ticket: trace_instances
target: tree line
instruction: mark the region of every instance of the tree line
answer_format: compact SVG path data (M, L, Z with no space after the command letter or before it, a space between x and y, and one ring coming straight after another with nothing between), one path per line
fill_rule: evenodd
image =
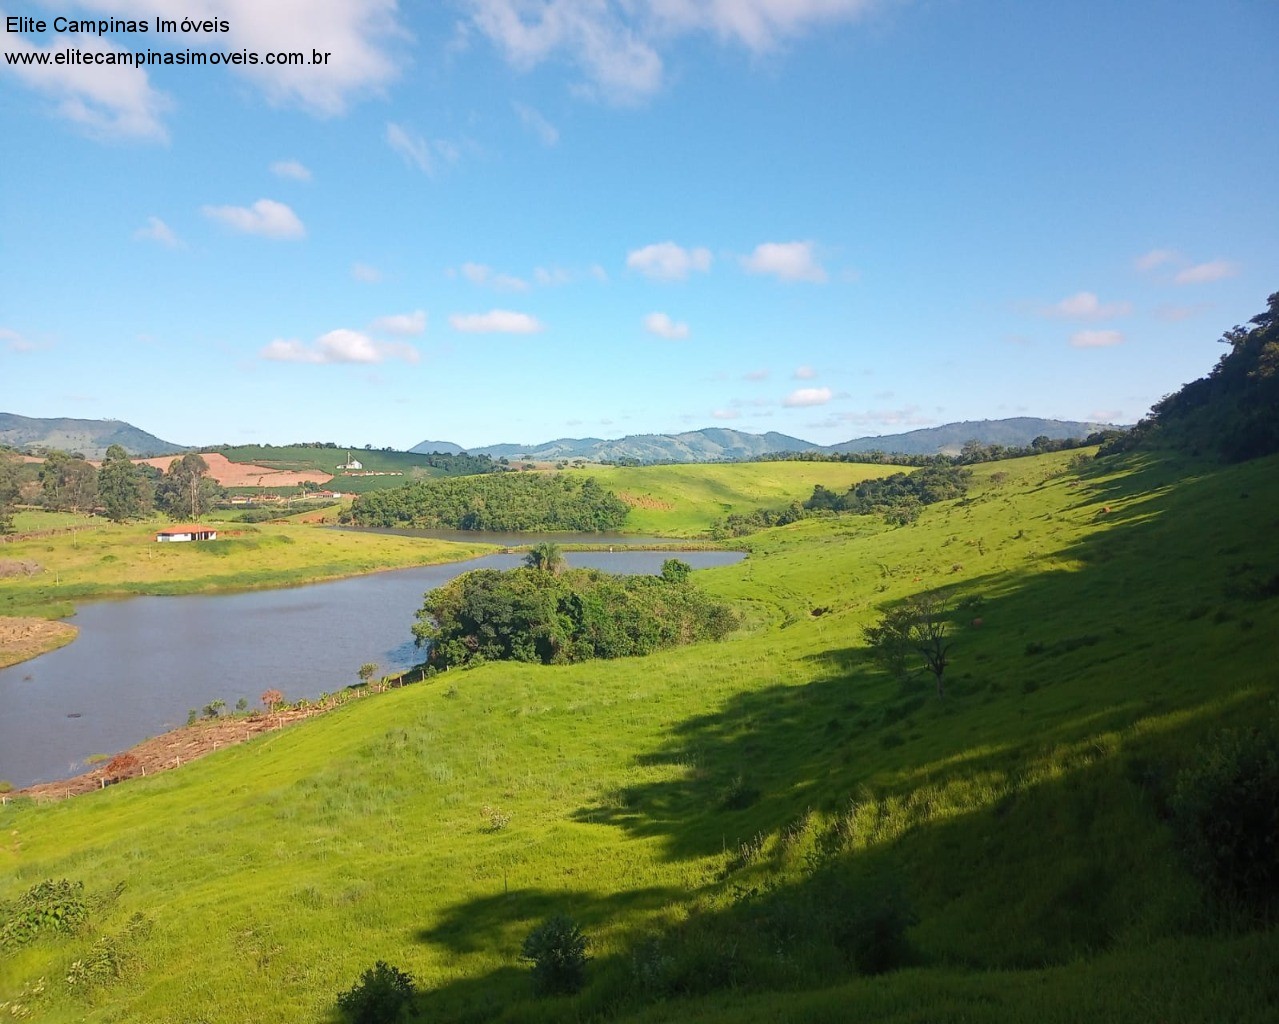
M933 462L915 473L898 473L857 483L843 493L835 492L820 484L816 485L810 498L803 503L793 502L781 509L760 509L728 515L714 524L710 534L716 538L742 536L766 527L787 525L816 514L836 512L847 512L860 515L881 515L890 523L904 525L915 521L925 505L961 497L966 494L971 476L969 469L954 464Z
M500 531L577 531L596 532L620 528L625 520L629 506L593 479L558 475L500 473L474 477L415 482L358 496L341 518L345 524L380 527L443 528Z
M173 459L165 472L147 464L135 464L121 445L111 445L98 468L79 454L58 450L50 451L37 469L30 469L13 453L0 453L0 532L13 532L12 509L21 501L55 511L103 514L114 522L145 518L157 510L175 519L197 519L226 497L226 491L208 475L208 464L195 452Z

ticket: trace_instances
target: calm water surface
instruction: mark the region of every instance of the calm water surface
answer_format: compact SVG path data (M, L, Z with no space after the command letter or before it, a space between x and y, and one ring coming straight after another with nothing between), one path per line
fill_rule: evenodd
M81 604L73 621L81 632L69 646L0 671L0 777L19 787L78 774L91 754L113 754L186 721L188 710L221 698L231 710L242 697L256 710L263 690L276 688L289 700L312 698L356 682L359 665L375 661L385 673L408 668L422 660L409 632L424 592L475 568L514 568L523 557L507 554L442 565L394 571L295 588L211 596L145 597ZM670 551L573 552L565 555L569 565L623 573L657 573ZM678 552L678 557L697 568L732 564L745 556L738 552Z

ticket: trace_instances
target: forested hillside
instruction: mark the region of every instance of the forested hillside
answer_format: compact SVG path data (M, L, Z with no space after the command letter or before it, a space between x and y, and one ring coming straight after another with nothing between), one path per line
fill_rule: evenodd
M359 496L343 517L344 522L360 526L432 528L443 527L467 530L520 531L600 531L617 529L625 522L628 506L592 478L558 474L502 474L416 483Z

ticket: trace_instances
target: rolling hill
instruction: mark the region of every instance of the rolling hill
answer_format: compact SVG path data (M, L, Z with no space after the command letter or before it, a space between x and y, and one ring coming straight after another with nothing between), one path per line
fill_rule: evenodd
M146 457L178 454L190 449L161 439L123 421L63 418L34 418L0 412L0 443L22 450L50 448L81 452L87 459L100 460L112 444L120 444L131 456Z

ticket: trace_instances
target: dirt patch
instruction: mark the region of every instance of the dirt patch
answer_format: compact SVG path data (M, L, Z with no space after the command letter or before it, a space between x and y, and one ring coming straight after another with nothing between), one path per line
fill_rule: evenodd
M0 617L0 668L8 667L70 643L78 633L76 627L63 622L38 618L15 617Z
M332 480L334 476L318 471L285 471L252 464L232 462L219 453L203 453L202 457L209 466L209 476L222 486L233 487L291 487L306 482L325 484ZM148 464L166 472L175 456L168 456L133 461Z
M40 573L44 570L39 563L27 560L5 559L0 559L0 578L22 576L29 577Z
M146 740L126 751L138 762L130 771L128 778L140 777L174 769L222 748L237 745L264 733L281 729L324 713L353 699L374 697L379 691L351 688L344 700L313 704L304 708L285 708L271 714L260 712L199 721ZM15 792L9 797L28 797L39 802L66 799L129 780L111 778L106 762L80 775L68 779L35 785Z
M627 492L617 492L617 496L628 505L632 507L650 510L669 511L675 508L674 504L648 495L640 495Z

